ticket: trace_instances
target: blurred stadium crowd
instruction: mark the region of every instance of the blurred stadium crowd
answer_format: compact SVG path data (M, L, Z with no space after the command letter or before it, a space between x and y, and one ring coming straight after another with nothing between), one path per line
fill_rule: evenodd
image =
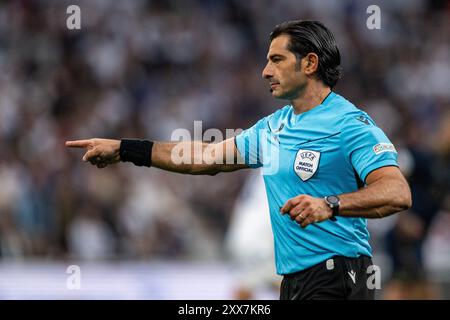
M94 137L114 138L135 137L170 141L173 130L183 127L193 132L193 120L201 120L204 128L246 128L284 104L271 98L261 72L266 60L269 33L275 24L290 19L318 19L335 33L343 60L344 75L335 90L369 113L399 148L399 160L413 190L414 204L410 215L402 214L379 241L391 258L399 277L423 277L421 245L431 231L449 240L450 100L450 7L447 1L378 1L382 15L382 30L369 30L366 26L368 1L228 0L138 1L0 1L0 259L54 258L107 259L215 259L223 256L222 245L231 217L233 204L249 173L245 171L211 177L189 177L121 164L100 170L81 161L82 151L65 149L63 141ZM68 30L66 8L71 3L81 7L81 30Z

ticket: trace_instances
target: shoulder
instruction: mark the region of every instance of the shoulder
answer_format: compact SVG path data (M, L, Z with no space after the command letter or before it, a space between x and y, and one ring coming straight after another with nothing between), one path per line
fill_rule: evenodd
M292 109L290 105L285 105L285 106L266 116L259 121L261 126L267 127L270 130L275 130L281 126L289 116L289 115L292 111Z
M368 128L377 126L374 120L370 116L368 113L360 109L354 104L340 95L336 94L336 96L333 100L333 106L336 111L336 118L337 124L340 128L341 131L345 131L349 129L355 129L359 128L363 130Z
M281 108L278 109L274 112L268 116L266 118L269 120L274 120L283 119L289 115L292 111L292 109L291 105L286 105Z

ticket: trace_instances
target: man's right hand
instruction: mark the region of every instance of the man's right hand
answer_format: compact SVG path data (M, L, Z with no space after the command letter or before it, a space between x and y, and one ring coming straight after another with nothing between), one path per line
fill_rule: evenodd
M67 141L65 142L66 147L81 148L87 149L87 150L83 157L83 161L89 161L93 165L95 165L99 168L103 168L110 164L114 164L120 161L120 155L119 153L121 140L106 139L102 139L94 138L94 139Z

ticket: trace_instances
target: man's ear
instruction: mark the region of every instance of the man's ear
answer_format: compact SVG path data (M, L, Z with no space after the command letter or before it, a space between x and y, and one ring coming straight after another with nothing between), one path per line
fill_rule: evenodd
M317 54L313 53L308 53L304 58L303 56L302 62L304 70L304 72L306 75L310 75L316 72L318 68L319 60Z

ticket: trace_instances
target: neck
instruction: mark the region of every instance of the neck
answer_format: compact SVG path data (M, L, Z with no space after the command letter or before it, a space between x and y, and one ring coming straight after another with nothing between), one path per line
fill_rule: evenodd
M331 89L318 82L310 82L301 95L295 99L290 101L292 106L293 106L295 114L299 114L308 111L321 104L331 91Z

